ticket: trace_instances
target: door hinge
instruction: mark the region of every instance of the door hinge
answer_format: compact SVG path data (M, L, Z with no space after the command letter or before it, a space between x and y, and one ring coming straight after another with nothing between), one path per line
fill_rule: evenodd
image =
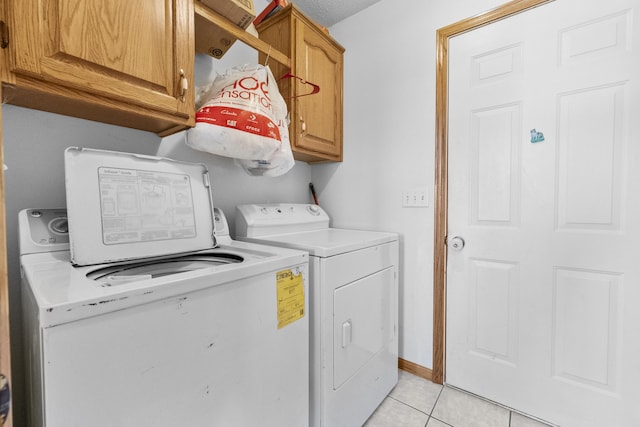
M4 21L0 21L0 38L1 36L0 47L3 49L7 48L9 44L9 33L8 26Z

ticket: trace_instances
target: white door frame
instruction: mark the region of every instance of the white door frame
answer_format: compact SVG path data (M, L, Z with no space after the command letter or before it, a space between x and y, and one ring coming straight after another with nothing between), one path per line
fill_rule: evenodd
M433 311L433 355L432 382L442 384L445 380L446 322L446 277L447 249L446 245L448 208L448 172L447 168L448 154L448 83L449 39L453 37L555 0L514 0L494 9L439 29L436 34L437 51L436 66L436 127L435 150L435 186L434 203L435 211L434 234L434 280Z

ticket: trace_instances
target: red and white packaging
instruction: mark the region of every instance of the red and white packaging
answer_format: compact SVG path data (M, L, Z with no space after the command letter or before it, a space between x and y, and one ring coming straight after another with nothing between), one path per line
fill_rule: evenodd
M196 113L196 126L187 132L186 144L194 149L237 159L268 159L280 150L283 138L278 124L285 120L287 113L286 103L280 94L275 80L269 68L261 65L243 65L228 70L225 74L217 76L211 86L200 98L206 100Z
M289 140L288 125L288 121L279 121L278 125L282 139L282 143L280 147L270 158L261 160L255 159L251 160L243 159L235 159L234 162L244 170L248 174L252 176L257 176L274 177L283 175L293 168L295 164Z

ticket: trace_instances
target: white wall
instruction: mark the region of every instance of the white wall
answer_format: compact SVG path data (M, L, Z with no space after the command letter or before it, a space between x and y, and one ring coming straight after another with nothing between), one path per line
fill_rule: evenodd
M344 138L344 162L340 164L313 165L311 175L322 205L333 219L333 226L395 231L401 234L400 315L400 357L428 368L432 368L433 243L433 200L434 170L436 35L437 29L496 7L505 2L498 0L407 0L403 1L383 0L364 11L333 26L330 34L345 47ZM402 208L402 191L425 186L429 191L429 208Z
M214 203L224 211L232 231L235 205L245 203L286 201L303 203L310 202L308 186L310 178L310 166L304 163L297 162L293 169L283 177L273 178L252 177L234 165L233 160L195 151L185 146L182 133L161 140L154 134L7 105L3 105L3 139L5 163L8 167L5 176L8 263L12 352L12 388L14 407L14 426L26 425L24 402L20 279L18 243L18 211L27 208L39 208L62 207L66 205L65 196L63 150L69 146L79 146L162 156L207 164L212 178ZM209 78L231 66L257 62L257 52L237 42L221 61L204 56L198 56L196 62L196 84L202 84Z

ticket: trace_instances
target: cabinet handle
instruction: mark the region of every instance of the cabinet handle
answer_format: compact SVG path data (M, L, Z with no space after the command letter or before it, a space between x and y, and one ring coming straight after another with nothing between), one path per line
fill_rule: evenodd
M300 116L301 128L301 135L304 135L306 132L306 123L303 118L304 117Z
M188 81L186 77L183 69L179 69L180 77L180 86L181 88L180 99L183 103L185 100L185 96L188 89Z
M9 35L8 26L4 21L0 21L0 34L1 38L0 47L3 49L7 48L9 44Z

